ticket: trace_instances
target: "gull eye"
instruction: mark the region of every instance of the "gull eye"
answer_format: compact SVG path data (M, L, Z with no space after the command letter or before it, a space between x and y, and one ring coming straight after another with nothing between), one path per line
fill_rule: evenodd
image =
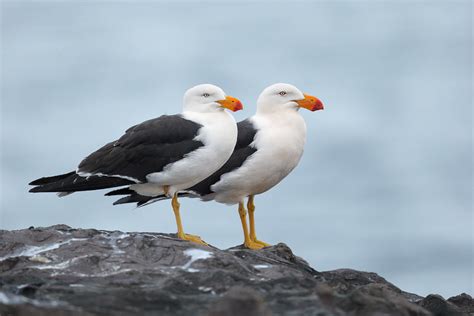
M208 93L204 93L202 96L206 98L210 96L210 94Z
M287 93L284 91L280 91L282 92L279 92L280 97L281 96L285 96Z

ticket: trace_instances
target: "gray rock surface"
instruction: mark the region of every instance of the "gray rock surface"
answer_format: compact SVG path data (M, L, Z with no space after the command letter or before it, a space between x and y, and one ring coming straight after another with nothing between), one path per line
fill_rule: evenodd
M65 225L10 231L0 231L0 315L226 315L474 315L474 301L469 295L463 294L446 300L435 294L425 298L403 291L376 274L347 269L319 272L310 267L303 259L294 255L286 245L280 244L257 251L253 251L237 247L225 250L198 245L176 239L174 235L151 233L129 233L83 229L72 229Z

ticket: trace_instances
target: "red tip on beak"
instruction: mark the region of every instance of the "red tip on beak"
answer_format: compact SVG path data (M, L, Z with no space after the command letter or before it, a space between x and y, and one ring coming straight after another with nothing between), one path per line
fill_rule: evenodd
M315 99L313 102L314 102L314 105L312 109L310 110L313 111L322 110L324 109L324 105L323 105L322 101L315 97L311 97Z
M234 108L234 112L237 111L242 110L243 108L243 103L242 105L241 101L238 100L236 103L235 107Z

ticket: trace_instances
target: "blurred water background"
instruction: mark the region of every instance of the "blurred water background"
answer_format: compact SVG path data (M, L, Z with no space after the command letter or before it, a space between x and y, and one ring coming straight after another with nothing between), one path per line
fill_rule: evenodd
M196 84L207 82L219 85L229 94L241 98L246 108L235 115L239 120L254 113L256 98L263 88L275 82L289 82L322 99L327 109L320 112L301 111L308 125L308 139L305 153L297 169L277 187L256 199L258 236L269 243L285 242L320 271L345 267L376 272L403 289L424 295L435 292L447 297L463 292L472 294L473 238L472 198L472 43L471 30L472 6L470 1L393 1L252 2L117 2L1 1L2 10L1 199L0 229L14 229L63 223L76 227L132 231L175 232L175 223L169 204L165 202L139 209L128 206L112 206L113 198L102 197L102 192L76 194L60 199L52 194L28 194L29 180L72 170L84 156L117 137L129 126L165 113L172 114L180 111L183 91ZM241 229L236 208L193 200L182 200L184 229L223 249L241 243Z

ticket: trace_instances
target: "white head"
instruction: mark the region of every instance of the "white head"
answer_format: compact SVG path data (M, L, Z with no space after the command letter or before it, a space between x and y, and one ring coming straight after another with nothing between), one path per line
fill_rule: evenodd
M215 112L222 111L226 108L232 111L237 111L243 109L242 103L237 99L226 95L224 91L220 87L210 84L200 84L189 89L185 92L183 100L183 111L200 112Z
M303 94L299 89L292 85L284 83L277 83L265 88L259 96L257 102L257 113L273 113L277 111L297 111L302 107L312 111L320 110L323 109L323 105L320 100L313 96Z

